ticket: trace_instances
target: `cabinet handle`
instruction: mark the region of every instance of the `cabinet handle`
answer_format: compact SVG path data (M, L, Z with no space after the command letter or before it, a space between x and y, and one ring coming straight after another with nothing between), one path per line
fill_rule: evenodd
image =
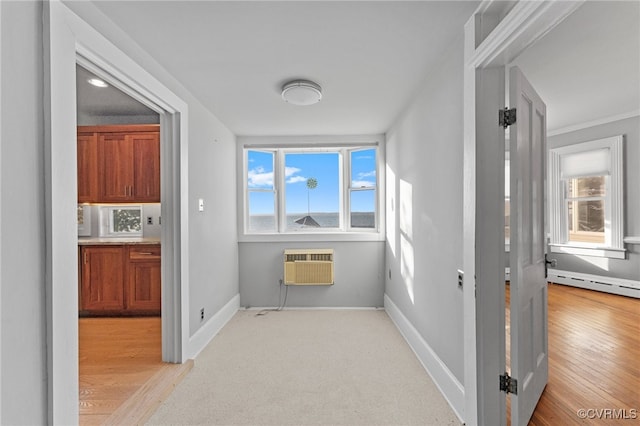
M142 255L154 255L154 253L150 252L137 252L137 254Z
M85 251L83 255L83 258L84 264L87 264L87 252Z

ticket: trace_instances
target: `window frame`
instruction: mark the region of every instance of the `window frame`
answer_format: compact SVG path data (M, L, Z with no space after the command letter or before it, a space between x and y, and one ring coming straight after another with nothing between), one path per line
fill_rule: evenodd
M106 205L100 206L99 212L100 220L101 218L100 236L106 237L127 238L138 238L143 236L144 223L143 221L144 217L143 206L139 205L128 204L126 205ZM140 211L140 230L133 232L119 232L114 230L114 212L117 210L136 210Z
M238 154L241 159L238 163L239 167L238 192L243 205L239 205L238 214L239 222L242 226L238 229L239 241L303 241L311 239L315 241L383 241L385 233L385 216L382 204L384 181L384 135L376 135L372 137L353 136L341 137L239 137ZM286 228L286 196L285 155L295 153L312 153L315 152L339 153L339 228L312 228L296 229ZM248 158L248 151L274 152L274 182L275 208L274 213L277 228L273 231L253 231L249 229L249 198L248 173L250 168ZM351 153L356 151L374 149L376 153L375 170L376 186L371 188L375 191L375 228L351 227L350 197L352 188L351 175Z
M624 220L623 213L624 209L623 190L623 135L619 135L611 137L554 148L549 150L549 210L550 240L549 244L551 252L567 253L571 254L624 259L626 255L626 251L624 247ZM568 209L568 189L567 180L573 178L601 175L600 173L588 174L566 178L562 178L562 157L585 152L607 149L609 154L608 175L605 176L605 244L570 241L569 236Z

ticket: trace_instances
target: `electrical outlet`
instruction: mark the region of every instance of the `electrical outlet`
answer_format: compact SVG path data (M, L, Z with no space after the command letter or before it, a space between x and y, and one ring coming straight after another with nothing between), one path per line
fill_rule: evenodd
M203 212L204 210L204 201L201 197L198 201L198 208L200 212Z
M200 313L200 320L203 321L204 319L204 308L201 308Z
M458 270L457 273L457 283L459 288L462 288L463 286L463 279L464 273L462 270Z
M152 216L148 216L147 219L147 225L153 225L153 218Z

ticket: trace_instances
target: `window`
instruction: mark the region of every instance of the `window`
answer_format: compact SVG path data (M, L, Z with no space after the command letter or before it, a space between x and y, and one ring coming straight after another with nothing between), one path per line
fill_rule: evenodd
M378 147L353 147L245 149L245 233L256 234L326 232L370 232L378 230Z
M624 258L623 231L622 136L608 138L567 146L550 150L549 162L551 251L587 255L618 258Z
M142 236L142 206L105 206L100 208L101 223L100 236Z

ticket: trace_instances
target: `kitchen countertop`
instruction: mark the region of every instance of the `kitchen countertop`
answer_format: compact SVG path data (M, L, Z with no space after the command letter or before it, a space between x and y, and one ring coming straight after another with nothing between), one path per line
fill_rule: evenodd
M147 238L143 237L129 238L116 238L94 237L78 237L78 245L82 246L85 245L125 245L148 244L161 244L160 238Z

